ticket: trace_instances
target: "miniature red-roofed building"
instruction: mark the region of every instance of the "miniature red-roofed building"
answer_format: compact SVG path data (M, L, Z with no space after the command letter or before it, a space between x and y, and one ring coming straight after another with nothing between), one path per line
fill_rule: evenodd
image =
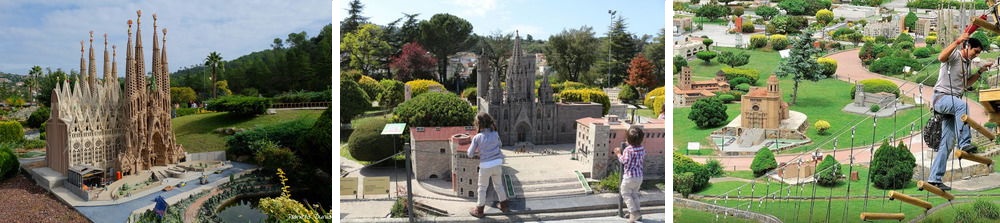
M413 151L412 158L414 169L414 173L417 180L434 179L438 179L449 176L452 152L450 148L451 146L451 138L456 135L461 134L474 135L477 133L474 127L470 126L453 126L449 127L412 127L409 129L411 145Z
M665 135L664 120L654 119L644 123L632 124L620 121L617 116L610 115L603 118L584 118L578 119L576 147L578 160L585 163L592 169L586 174L592 179L602 179L607 175L611 165L618 164L613 160L618 158L613 153L613 148L620 147L626 140L626 132L631 126L636 125L643 129L645 135L642 145L646 152L644 163L644 179L664 179L665 166Z

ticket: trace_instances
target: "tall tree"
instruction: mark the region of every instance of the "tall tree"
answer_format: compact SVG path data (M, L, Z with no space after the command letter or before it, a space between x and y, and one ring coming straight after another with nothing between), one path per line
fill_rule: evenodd
M42 74L42 68L39 66L33 66L29 72L29 80L25 81L28 88L28 97L31 102L35 102L35 94L34 94L38 87L38 79Z
M384 63L392 52L392 48L386 40L386 32L380 27L373 24L364 24L356 32L345 35L341 41L341 51L349 54L350 59L349 68L360 70L364 75L375 76L376 71L385 67Z
M214 83L220 81L217 76L219 69L224 69L223 65L224 61L221 55L217 52L213 51L208 55L204 61L204 65L211 69L212 81ZM216 87L212 87L212 98L215 98L217 95Z
M560 80L569 81L579 81L580 75L588 71L597 58L597 54L595 50L598 46L598 41L591 27L583 26L578 29L563 30L561 33L550 36L544 50L548 64L554 68Z
M806 31L801 34L798 39L794 42L793 47L790 52L790 56L781 61L776 75L780 77L785 77L791 75L794 82L794 84L791 104L795 104L798 94L799 85L802 80L818 81L827 77L823 70L814 57L821 51L819 49L812 47L812 33Z
M627 71L631 58L639 51L635 46L634 35L627 32L627 24L624 18L619 16L609 28L608 36L605 40L604 48L599 49L600 54L603 54L598 61L597 67L604 80L604 86L614 86L623 83L627 75ZM610 61L605 60L608 56L610 50Z
M349 4L350 9L347 9L348 13L348 17L341 21L341 29L340 31L341 35L354 32L358 29L361 25L369 23L368 21L369 17L365 17L361 15L364 5L358 0L352 0Z
M433 73L436 63L435 59L429 55L427 51L423 49L419 43L414 42L404 45L403 52L398 57L394 57L390 65L391 69L396 73L395 79L400 81L405 82L415 79L433 79L434 77Z
M665 36L665 29L661 28L660 32L654 38L652 43L646 45L642 53L655 65L654 75L661 78L657 79L660 85L664 84L665 78L665 47L666 43Z
M469 48L475 41L472 35L473 26L469 22L462 18L449 14L436 14L429 20L421 21L419 26L421 34L419 42L429 51L434 54L437 61L439 82L446 83L446 74L448 63L448 56Z
M779 14L779 10L777 8L770 6L768 6L764 5L766 6L761 6L756 9L755 14L762 17L765 20L769 20L773 17Z
M647 59L644 55L640 53L635 56L631 61L628 71L629 75L626 83L638 89L643 93L656 86L658 83L654 74L655 67L651 61Z
M749 62L750 55L742 51L735 51L737 52L729 51L724 51L718 56L718 61L724 64L726 64L732 67L742 66L748 64Z

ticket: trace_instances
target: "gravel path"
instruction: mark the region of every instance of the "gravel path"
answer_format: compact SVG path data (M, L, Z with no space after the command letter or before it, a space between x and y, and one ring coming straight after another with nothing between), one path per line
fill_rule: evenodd
M0 181L0 218L4 222L90 222L88 219L71 207L61 202L47 191L22 175L18 174L12 178L6 180Z

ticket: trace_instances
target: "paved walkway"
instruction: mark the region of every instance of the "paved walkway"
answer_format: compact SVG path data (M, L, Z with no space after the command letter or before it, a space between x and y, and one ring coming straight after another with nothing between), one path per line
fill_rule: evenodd
M922 101L931 101L933 91L931 87L915 84L917 83L873 73L864 68L858 56L859 49L854 49L833 54L827 56L839 62L836 73L838 79L851 82L864 79L879 78L890 80L899 86L902 94L914 96L919 93ZM750 170L750 165L754 156L692 156L693 160L704 163L709 159L719 159L726 170ZM855 147L853 153L849 149L840 149L832 154L841 163L850 163L853 156L855 163L866 163L871 161L871 146ZM930 150L924 145L921 134L916 134L911 137L903 137L899 140L906 141L911 152L919 152L923 150ZM984 121L988 118L983 108L979 103L968 101L970 113L974 120ZM776 155L777 162L796 162L800 159L808 160L812 157L808 151L800 154L792 154ZM827 150L824 154L831 153Z

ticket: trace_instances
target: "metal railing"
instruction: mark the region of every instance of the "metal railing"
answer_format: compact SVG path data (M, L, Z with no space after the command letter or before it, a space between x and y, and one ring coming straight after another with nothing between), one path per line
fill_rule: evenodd
M327 101L323 102L308 102L286 103L273 103L270 108L297 108L318 107L329 107L331 104L331 102Z

